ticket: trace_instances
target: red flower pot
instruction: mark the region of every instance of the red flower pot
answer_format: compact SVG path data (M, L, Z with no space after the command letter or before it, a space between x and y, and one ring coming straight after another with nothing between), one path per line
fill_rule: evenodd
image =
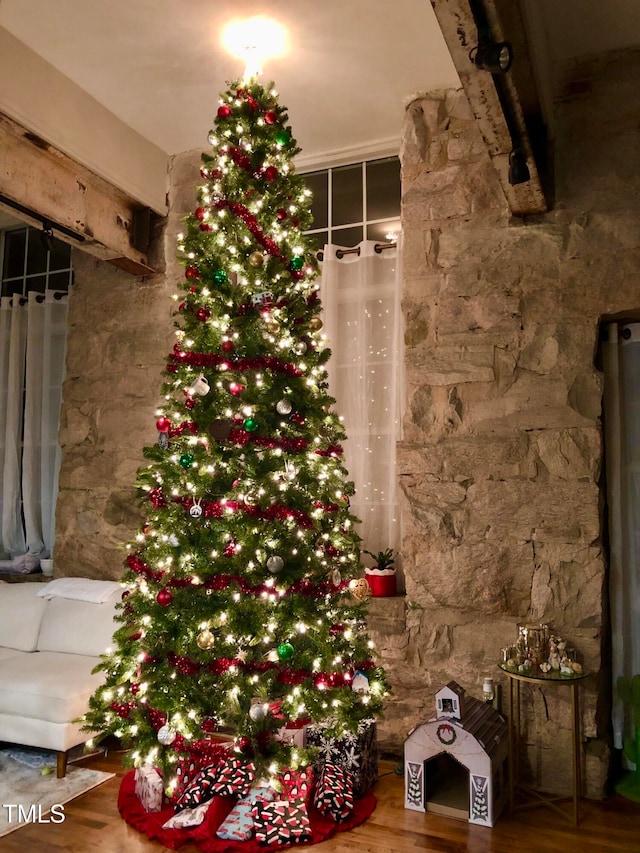
M395 569L389 569L365 568L366 579L374 597L392 597L396 595L396 573Z

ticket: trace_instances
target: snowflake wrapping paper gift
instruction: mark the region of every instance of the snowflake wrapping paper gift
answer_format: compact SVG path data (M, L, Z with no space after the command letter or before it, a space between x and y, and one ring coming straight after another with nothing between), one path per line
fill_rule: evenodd
M338 765L353 773L354 797L357 799L373 786L377 779L377 748L375 719L367 719L359 723L357 733L348 733L337 739L327 734L325 725L310 725L307 730L307 745L318 747L319 751L313 766L318 776L321 772L323 765L327 763Z

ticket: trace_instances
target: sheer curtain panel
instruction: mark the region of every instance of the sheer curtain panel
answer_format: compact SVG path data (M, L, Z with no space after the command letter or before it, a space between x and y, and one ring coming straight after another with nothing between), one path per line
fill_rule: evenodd
M400 439L405 392L404 386L403 331L401 308L401 247L376 252L373 240L359 244L359 254L349 253L338 259L335 245L324 246L321 282L324 328L333 354L328 364L329 391L337 401L336 411L343 416L348 439L345 445L346 468L357 489L351 509L361 522L362 547L373 552L399 547L401 538L396 481L396 442Z
M67 294L29 292L28 298L3 298L0 302L0 475L1 551L11 557L27 553L44 556L53 550L55 509L61 454L57 439L66 346Z
M606 339L603 344L605 449L610 548L609 590L612 634L613 716L614 746L622 749L625 730L633 721L623 719L623 707L616 695L615 684L619 675L630 676L640 673L640 324L635 323L622 326L612 322L606 329Z

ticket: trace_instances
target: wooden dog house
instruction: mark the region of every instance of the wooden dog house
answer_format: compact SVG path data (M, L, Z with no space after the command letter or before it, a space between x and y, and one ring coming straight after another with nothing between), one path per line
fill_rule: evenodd
M508 796L508 730L506 720L492 705L466 695L465 690L452 680L436 693L436 715L428 721L417 726L411 731L405 743L405 808L442 814L447 816L467 819L471 823L493 827Z

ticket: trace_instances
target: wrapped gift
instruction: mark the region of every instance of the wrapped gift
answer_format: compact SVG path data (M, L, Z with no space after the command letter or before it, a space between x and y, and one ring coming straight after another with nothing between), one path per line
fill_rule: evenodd
M253 812L256 840L262 845L281 845L293 843L298 843L311 837L310 823L306 805L303 801L279 800L270 803L260 802L254 808Z
M328 735L328 725L314 724L307 727L307 747L318 747L318 756L313 764L318 777L326 763L342 766L353 774L354 796L358 798L371 788L377 779L377 755L376 724L374 719L366 719L359 723L357 732L353 733L348 732L338 738Z
M164 785L162 777L156 768L145 765L136 769L135 774L135 791L136 795L147 812L157 812L161 811L163 805Z
M278 778L282 791L282 799L293 800L302 800L307 803L310 802L314 786L314 769L310 765L301 770L293 770L288 768L283 771Z
M245 841L251 839L255 833L253 810L259 803L274 801L278 796L276 790L266 785L259 785L251 788L247 796L239 800L215 834L220 838L238 841Z
M339 765L326 763L323 767L315 789L314 798L314 804L319 812L337 822L344 820L350 815L354 808L353 785L353 776L350 771Z
M307 726L311 722L310 718L300 718L293 721L287 721L286 725L282 727L277 731L276 736L277 740L292 746L296 746L300 748L305 748L307 744Z

